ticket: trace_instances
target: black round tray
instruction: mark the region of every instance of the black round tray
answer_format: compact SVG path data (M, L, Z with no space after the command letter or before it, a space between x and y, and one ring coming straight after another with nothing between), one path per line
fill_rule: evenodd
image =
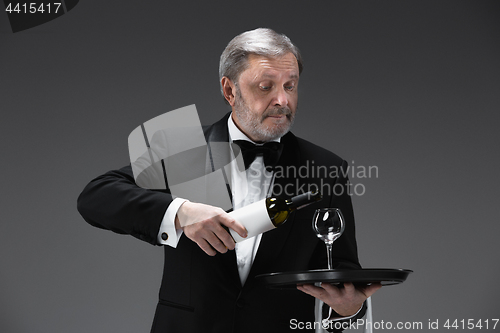
M401 283L405 281L407 277L412 271L405 269L378 269L370 268L368 269L346 270L326 269L290 272L284 272L264 274L258 275L256 278L266 285L271 288L285 289L296 288L296 284L301 284L321 282L336 283L351 282L355 284L381 283L383 285L392 285Z

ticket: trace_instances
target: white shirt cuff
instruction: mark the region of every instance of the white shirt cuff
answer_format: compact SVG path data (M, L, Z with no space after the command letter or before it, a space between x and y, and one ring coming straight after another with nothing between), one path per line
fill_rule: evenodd
M363 304L358 311L354 314L350 316L344 317L337 317L331 318L332 314L332 309L330 306L329 311L328 318L324 319L323 320L323 325L327 324L329 320L330 321L334 321L347 320L352 318L359 314L363 307Z
M182 229L176 230L175 225L175 220L178 210L183 203L188 200L179 198L175 198L171 203L167 209L164 216L161 224L157 238L158 243L162 245L167 245L176 248L176 247L183 232Z

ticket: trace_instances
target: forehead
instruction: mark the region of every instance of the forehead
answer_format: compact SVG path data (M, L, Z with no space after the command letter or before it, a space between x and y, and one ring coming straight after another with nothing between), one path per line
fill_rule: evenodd
M297 60L292 53L288 53L280 57L273 58L259 55L251 54L248 57L248 68L241 74L251 78L253 77L258 78L274 78L283 77L287 79L292 78L299 78L299 69Z

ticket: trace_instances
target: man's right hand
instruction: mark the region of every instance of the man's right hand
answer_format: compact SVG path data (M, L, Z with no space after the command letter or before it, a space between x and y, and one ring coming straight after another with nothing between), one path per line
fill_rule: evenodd
M197 243L200 248L210 256L214 256L217 252L224 253L235 248L235 243L229 232L220 225L223 225L235 231L244 239L247 235L247 230L240 223L235 220L228 214L220 208L204 204L186 201L182 204L177 212L175 223L177 229L182 229L184 233L188 238Z

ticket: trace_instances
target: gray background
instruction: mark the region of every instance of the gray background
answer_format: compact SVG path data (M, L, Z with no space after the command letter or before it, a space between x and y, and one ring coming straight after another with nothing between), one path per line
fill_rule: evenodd
M499 206L500 42L500 1L282 1L248 2L120 0L108 1L81 1L70 13L41 26L12 35L5 13L0 14L1 197L0 252L0 332L146 332L150 329L162 270L162 250L132 238L96 229L85 223L76 210L76 198L87 182L101 173L128 163L127 135L141 123L165 112L195 103L203 125L218 119L228 110L219 94L217 71L220 53L231 38L242 31L264 26L286 33L301 49L306 62L300 85L300 108L294 132L337 153L355 166L378 166L378 178L352 180L366 186L366 194L353 197L357 221L360 262L366 267L401 267L415 270L404 284L384 288L373 297L375 321L422 321L426 327L428 320L499 318Z

